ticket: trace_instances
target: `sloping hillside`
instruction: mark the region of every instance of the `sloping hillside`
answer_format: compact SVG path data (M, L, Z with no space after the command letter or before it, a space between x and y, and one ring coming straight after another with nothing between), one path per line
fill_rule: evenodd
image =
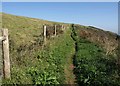
M36 38L36 36L38 36L42 33L43 29L43 24L47 24L51 25L56 24L64 24L62 23L52 22L39 19L32 18L19 16L12 15L8 14L2 13L2 28L7 28L9 29L9 33L11 37L9 38L13 38L16 43L15 42L16 46L17 46L25 44L30 45L28 44L36 42L34 41Z
M65 58L67 55L68 57L70 53L68 52L75 53L71 51L75 48L71 47L74 45L73 41L70 36L70 31L67 31L67 34L56 35L59 37L53 38L49 38L45 47L42 46L43 42L43 24L46 24L50 26L55 25L53 24L60 25L64 25L65 27L69 26L69 25L62 23L53 22L37 19L25 17L17 16L3 13L2 16L2 27L4 28L8 28L9 30L9 35L10 51L11 69L11 77L12 77L10 81L9 80L2 82L5 84L11 84L15 83L20 84L35 84L39 83L46 84L50 83L54 84L61 83L61 84L65 82L61 80L65 79L64 78L64 73L63 75L64 70ZM37 75L31 75L36 72L38 72L36 73L41 75L37 77ZM43 79L45 77L50 79L48 81ZM41 81L39 80L40 76L42 80ZM59 56L59 52L61 53ZM67 44L68 46L65 45ZM64 49L67 48L69 49Z
M116 34L111 32L105 31L101 29L90 26L86 27L77 26L75 27L79 29L78 33L80 34L78 35L86 38L92 42L95 42L103 47L104 47L105 50L106 48L106 54L111 54L115 53L118 47L118 40L120 43L120 36L119 36Z
M75 24L72 28L71 25L73 24L54 22L38 19L26 17L18 16L2 13L2 28L8 28L9 30L10 51L11 69L11 80L3 80L4 85L5 84L43 84L41 85L50 84L76 84L76 81L77 81L78 84L85 85L96 83L96 85L102 85L103 80L105 84L109 81L110 85L120 85L119 78L120 80L120 71L118 68L120 65L120 58L118 54L119 50L118 42L120 42L120 36L111 32L105 31L94 27L88 26L84 26ZM46 46L43 46L43 24L47 24L47 25L51 26L55 24L60 25L64 25L66 29L63 33L59 33L56 37L53 37L47 38L47 42ZM83 78L84 74L81 76L80 74L82 66L84 71L86 72L85 76L89 76L87 74L92 71L91 77L92 76L97 75L97 71L99 73L98 76L105 76L101 74L106 72L106 78L100 77L102 78L96 77L98 78L90 78L91 81L89 83L89 78L84 77ZM109 68L113 68L112 74L108 74L107 69L111 69ZM95 62L95 66L90 66L92 65L91 61ZM86 58L86 63L82 62L85 64L79 63L85 60ZM78 74L79 75L74 76L74 72ZM115 64L111 67L108 65L113 65L111 64ZM97 82L93 80L95 80L100 80ZM76 64L74 64L74 61L76 61ZM89 64L87 64L87 61L89 61ZM80 76L82 77L79 81ZM105 57L106 58L101 58L101 57ZM107 80L105 82L104 79L105 79ZM80 64L82 65L80 68ZM97 67L99 64L99 68ZM79 79L77 80L75 81L75 79ZM88 68L89 71L87 71ZM103 61L105 62L100 62Z
M69 25L67 24L62 23L47 21L33 18L17 16L3 13L2 18L3 19L2 22L3 23L2 26L4 28L8 28L10 32L10 36L15 38L13 39L16 40L17 44L18 44L17 46L21 44L27 43L25 44L29 45L27 44L34 42L35 38L35 36L41 35L39 34L43 31L42 27L43 29L43 24L47 24L51 25L56 24L60 24ZM120 39L120 35L119 37L117 34L111 32L105 31L101 29L90 26L86 26L76 25L76 28L78 28L80 32L79 32L80 34L78 35L85 37L93 42L97 42L97 43L102 45L107 51L107 54L111 54L115 52L118 46L118 39ZM21 39L19 40L16 39Z
M79 31L81 29L77 29L73 24L71 28L72 29L72 33L71 36L75 42L76 48L75 46L76 52L74 58L74 66L75 64L74 72L76 76L78 84L84 86L101 86L120 86L120 68L119 70L120 65L118 61L120 58L120 57L113 54L109 55L106 55L106 51L105 48L101 47L101 44L98 44L96 40L96 42L91 42L90 38L88 41L88 39L89 37L85 37L85 33L83 31L84 35L79 35L82 31L83 30ZM108 37L110 35L104 35ZM103 33L105 32L103 31L102 31ZM100 32L95 32L98 33ZM105 42L104 44L106 45ZM116 54L118 53L117 51ZM110 46L109 44L108 46ZM87 33L86 35L87 36ZM98 36L99 38L99 35Z

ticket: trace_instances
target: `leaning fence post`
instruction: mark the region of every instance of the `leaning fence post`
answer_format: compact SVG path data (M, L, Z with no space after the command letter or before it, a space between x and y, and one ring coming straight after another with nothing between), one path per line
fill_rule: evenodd
M4 78L9 79L10 79L10 64L9 51L9 46L8 33L8 29L3 29L3 35L5 38L5 40L3 42L3 54L4 68Z
M56 35L56 24L55 26L55 37Z
M44 38L43 36L44 40L44 44L46 44L46 29L47 29L46 25L43 25L43 34Z

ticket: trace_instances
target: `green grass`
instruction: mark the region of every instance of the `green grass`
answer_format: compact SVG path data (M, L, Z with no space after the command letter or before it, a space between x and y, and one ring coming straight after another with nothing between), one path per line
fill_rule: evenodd
M69 64L70 64L72 59L71 58L75 52L75 56L74 61L76 67L74 71L75 71L76 77L78 82L77 83L81 85L89 85L87 86L96 85L120 85L120 72L118 66L117 64L116 66L116 58L105 55L105 50L97 44L94 43L84 37L80 37L79 33L81 33L79 29L74 30L72 26L71 29L66 29L63 34L58 34L58 36L56 37L47 39L47 45L44 47L42 47L43 42L43 38L42 35L43 29L42 25L45 24L51 25L58 24L62 24L66 26L70 26L68 24L53 22L38 19L25 17L22 17L6 14L3 13L2 20L3 18L2 24L3 22L2 27L4 28L8 28L9 30L10 51L11 73L11 80L3 80L4 85L5 84L43 84L41 85L50 84L66 84L65 68L68 69ZM87 30L87 27L83 26L79 27ZM65 60L70 60L70 62L68 61ZM76 49L76 52L74 50Z
M48 48L44 50L44 53L46 54L43 54L39 53L39 55L40 57L38 58L45 57L42 59L46 59L44 60L46 61L42 60L41 61L47 62L46 65L48 64L48 66L46 70L43 71L45 71L49 73L50 73L49 75L49 77L51 73L53 73L53 76L56 77L55 81L56 79L57 83L54 83L50 82L53 84L61 83L60 84L66 83L63 81L65 80L64 71L64 66L66 62L66 60L70 53L72 53L73 47L74 47L74 43L73 43L74 41L70 38L69 33L69 32L65 34L60 36L61 37L58 37L52 40L51 38L51 41L49 43L49 48L47 47ZM48 84L47 82L46 80L46 84ZM51 72L49 72L50 70Z
M76 33L77 29L76 31L72 26L72 31L73 31L71 35L72 37L76 42L76 53L74 59L74 64L76 67L74 71L76 75L77 79L77 83L80 85L87 86L91 86L95 85L100 86L120 86L120 78L119 73L120 73L118 65L115 63L117 63L115 58L113 57L108 56L106 55L104 50L102 49L104 48L102 48L96 44L91 42L85 38L81 37L79 37L77 31Z
M11 80L5 80L4 83L9 83L14 84L12 83L23 84L28 84L26 83L35 84L43 84L41 85L50 84L61 84L65 83L65 78L64 67L66 64L66 59L73 53L74 47L74 42L70 36L70 30L69 30L64 33L66 34L62 34L57 37L53 38L51 38L47 41L47 45L42 49L43 48L37 49L35 52L34 49L31 53L33 54L28 55L29 51L26 50L25 55L26 53L25 57L17 57L15 58L20 58L16 61L15 65L12 65L11 71L12 75L11 76ZM23 49L22 51L19 51L22 53ZM19 55L17 56L20 56L20 52Z
M92 43L84 43L86 42L82 43L80 41L77 45L77 49L78 47L75 57L75 63L76 67L75 72L77 76L78 82L79 84L83 85L87 85L91 86L93 85L102 86L100 85L111 86L115 85L119 86L120 85L119 68L117 64L116 65L116 60L115 58L111 58L106 56L101 48Z
M24 44L25 46L25 44L29 46L33 43L35 43L36 38L43 32L43 24L53 25L56 24L62 24L66 26L67 24L55 22L48 21L40 19L25 17L12 15L3 13L1 13L2 15L2 28L7 28L9 29L9 33L10 39L11 40L15 42L14 47L19 47L19 46Z
M11 80L4 80L3 83L6 84L12 83L13 84L15 83L20 84L24 84L39 83L36 81L34 81L32 74L31 76L31 72L33 72L38 71L38 75L39 74L44 74L45 72L43 71L47 71L48 75L47 73L46 75L51 76L48 72L55 73L56 70L57 72L57 67L55 66L51 66L54 70L50 69L48 69L48 65L58 65L59 62L55 63L54 61L53 64L50 64L51 61L53 61L59 52L59 51L63 51L58 49L61 47L57 48L53 47L56 46L54 45L59 46L63 45L62 44L61 42L65 42L63 40L61 37L59 37L56 39L49 39L52 41L50 45L48 43L47 46L43 49L42 50L43 39L42 35L43 31L43 24L53 25L56 24L62 24L66 26L68 26L67 25L63 23L59 23L55 22L47 21L39 19L24 17L18 16L2 13L2 28L8 28L9 32L10 53L11 71ZM65 56L66 52L62 52L60 55L62 54L64 55L60 56L58 55L58 61L61 60L60 62L62 62L63 61L59 58L61 57L65 57L64 54ZM58 78L56 82L55 80L55 83L58 82ZM54 54L54 58L52 54L52 52ZM55 43L58 42L58 45L56 44ZM58 51L54 51L54 49L56 50ZM39 78L37 77L38 78L34 80L36 80ZM57 40L58 38L59 40ZM61 65L60 67L62 67ZM55 69L53 68L55 67ZM41 70L39 71L37 70ZM69 46L69 43L68 44ZM43 81L44 83L44 80ZM62 39L62 41L61 40Z

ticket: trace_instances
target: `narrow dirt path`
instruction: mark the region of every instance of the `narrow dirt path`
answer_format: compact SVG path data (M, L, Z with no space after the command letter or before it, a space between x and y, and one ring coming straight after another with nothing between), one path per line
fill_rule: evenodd
M68 84L70 86L77 86L75 85L79 86L78 85L76 82L76 77L74 73L74 69L75 67L73 63L74 56L76 52L76 44L75 40L71 37L73 39L74 41L74 46L70 46L73 47L73 51L72 49L69 55L66 59L66 64L64 70L66 81L65 79L65 84ZM73 31L70 32L73 33ZM71 34L69 35L71 36Z
M74 70L73 59L74 58L70 57L68 59L67 57L66 65L64 70L66 79L66 84L69 84L71 86L75 86L77 84L75 83L76 81L74 73Z
M66 81L65 84L69 84L69 86L76 86L77 85L76 81L76 77L74 73L74 69L75 67L73 63L73 59L75 54L76 49L75 51L75 46L76 46L74 42L74 46L73 49L70 53L68 58L66 60L66 64L64 69L65 75L66 80L64 81Z

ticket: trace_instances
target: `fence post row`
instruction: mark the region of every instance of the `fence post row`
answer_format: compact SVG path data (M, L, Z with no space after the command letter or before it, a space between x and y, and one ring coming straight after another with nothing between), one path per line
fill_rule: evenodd
M3 70L1 70L1 73L4 74L4 78L9 79L10 79L10 65L9 52L9 46L8 33L8 29L4 29L0 30L1 35L0 33L0 53L1 65L3 65L3 69L2 67ZM3 57L3 62L2 60Z
M44 23L43 26L43 36L44 46L46 43L46 37L47 27ZM58 35L57 34L57 25L55 25L54 28L54 36ZM64 30L64 26L62 24L61 29Z

